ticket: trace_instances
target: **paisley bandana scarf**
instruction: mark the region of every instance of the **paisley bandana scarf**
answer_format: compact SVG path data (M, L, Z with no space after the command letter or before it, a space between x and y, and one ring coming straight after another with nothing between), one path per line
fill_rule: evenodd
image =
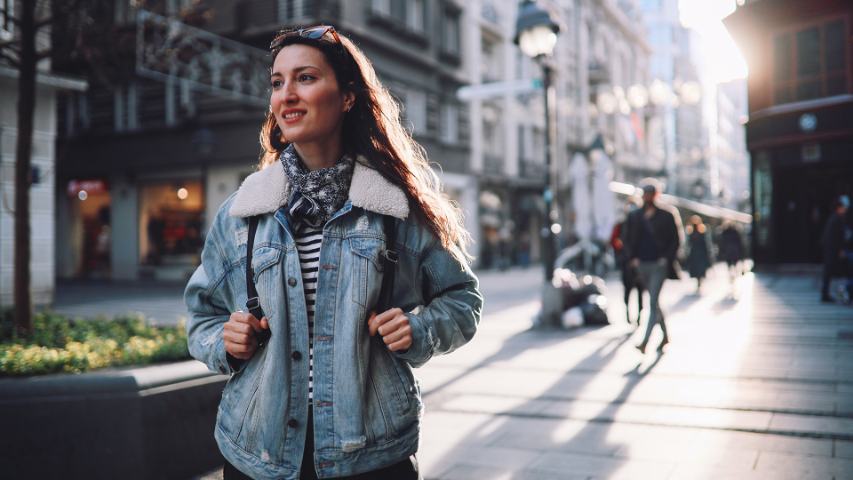
M355 161L345 155L334 166L311 171L305 167L291 143L282 152L280 156L290 187L290 195L287 208L288 216L296 231L300 231L303 227L321 228L331 216L343 206L347 199Z

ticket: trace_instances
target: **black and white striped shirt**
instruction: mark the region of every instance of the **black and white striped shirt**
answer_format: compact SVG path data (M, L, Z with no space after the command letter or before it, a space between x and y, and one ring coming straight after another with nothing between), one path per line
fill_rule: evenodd
M322 229L313 229L305 227L295 237L296 246L298 251L303 282L307 312L309 337L309 401L313 401L313 338L315 305L318 277L320 251L322 240Z

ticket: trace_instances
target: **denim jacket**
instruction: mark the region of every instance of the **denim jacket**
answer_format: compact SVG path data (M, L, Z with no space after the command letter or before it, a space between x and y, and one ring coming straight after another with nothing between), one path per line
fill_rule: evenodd
M398 462L417 451L423 406L418 382L411 371L436 355L448 353L468 342L476 332L483 301L476 278L468 266L456 260L429 230L410 217L406 194L360 160L356 162L347 203L324 225L315 309L313 382L314 464L320 478L346 476L377 469ZM208 233L199 266L186 286L185 299L189 312L187 327L190 354L213 370L229 375L219 407L214 435L224 458L255 479L298 479L304 445L308 410L308 324L300 265L295 243L282 207L286 204L287 180L280 162L248 176L239 190L223 204ZM246 362L232 366L226 357L222 333L231 312L246 310L246 269L247 217L261 215L254 242L252 261L254 281L273 336ZM408 313L414 342L406 352L390 352L378 335L370 338L366 321L379 296L383 265L380 255L384 248L383 215L396 216L398 263L391 303Z

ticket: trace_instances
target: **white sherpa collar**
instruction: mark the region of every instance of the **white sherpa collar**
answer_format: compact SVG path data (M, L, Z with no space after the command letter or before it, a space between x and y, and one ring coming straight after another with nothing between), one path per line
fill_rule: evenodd
M367 160L360 156L355 163L349 194L349 199L353 206L381 214L403 219L407 218L409 211L408 201L403 190L387 180L377 171L367 166ZM235 217L246 217L275 212L281 207L287 204L287 179L282 164L277 161L262 170L249 175L240 186L229 210L229 215Z

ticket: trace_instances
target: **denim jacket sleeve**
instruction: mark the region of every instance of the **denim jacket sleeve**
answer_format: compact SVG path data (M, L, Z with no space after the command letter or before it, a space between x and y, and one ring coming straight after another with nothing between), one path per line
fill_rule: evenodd
M189 316L186 326L188 339L188 346L191 356L204 363L213 371L225 374L233 373L236 369L229 363L224 346L223 329L230 316L229 302L221 296L229 289L217 288L225 281L230 269L229 264L222 252L217 234L218 228L214 224L207 236L201 257L201 262L188 282L184 294ZM214 223L222 220L221 211Z
M412 331L412 344L410 348L397 356L407 361L414 367L421 366L434 356L449 353L468 342L475 334L482 312L483 298L479 290L478 280L468 265L459 261L435 240L422 253L419 265L415 273L423 296L423 307L418 313L407 313Z

